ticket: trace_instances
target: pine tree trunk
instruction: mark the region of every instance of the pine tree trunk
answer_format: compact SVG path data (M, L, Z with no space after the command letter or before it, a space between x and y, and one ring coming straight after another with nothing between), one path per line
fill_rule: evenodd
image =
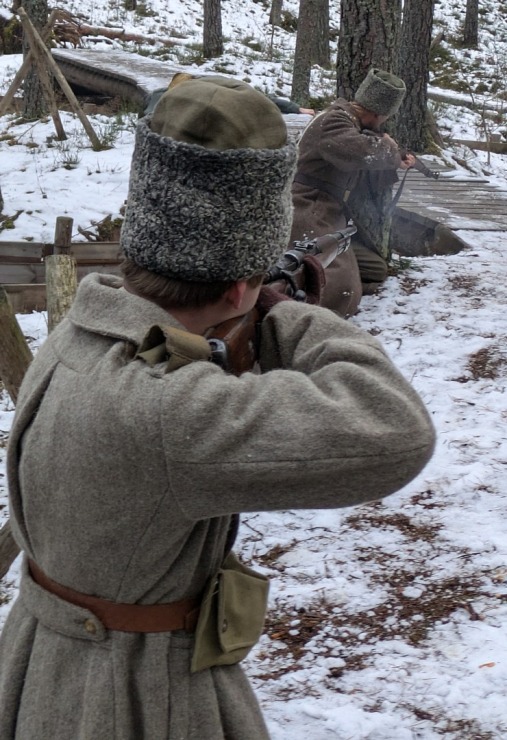
M329 36L329 0L318 0L318 4L316 16L316 26L315 53L312 61L317 64L323 67L328 67L330 63Z
M315 55L315 40L317 36L317 13L319 5L319 0L300 0L297 32L291 95L291 99L299 105L304 107L308 106L310 91L311 68Z
M223 53L223 43L221 13L221 0L204 0L203 33L203 56L206 58L211 58L219 56Z
M283 0L272 0L270 13L269 20L269 24L275 26L280 27L282 18Z
M427 90L429 79L430 50L435 0L405 0L404 6L399 66L400 74L404 80L407 88L407 93L396 119L396 138L401 146L422 153L431 141L427 111Z
M464 27L463 45L469 48L477 48L478 44L478 22L479 0L467 0Z
M337 62L337 95L352 101L355 92L371 67L377 67L394 72L398 58L401 11L401 0L341 0L340 27Z
M23 87L24 91L23 102L23 113L24 117L31 120L39 118L47 114L48 110L44 97L41 84L36 70L33 66L26 76ZM48 4L47 0L23 0L22 5L30 19L36 29L40 32L46 24L48 19ZM25 57L29 50L29 46L25 36L23 39L23 53Z

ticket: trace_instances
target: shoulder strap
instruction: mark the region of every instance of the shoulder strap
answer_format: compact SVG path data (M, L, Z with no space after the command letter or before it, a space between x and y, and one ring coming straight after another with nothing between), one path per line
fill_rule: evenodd
M172 327L154 325L149 330L142 342L135 356L144 361L152 367L157 364L166 362L165 372L169 373L195 361L210 361L212 357L212 352L209 342L202 336Z

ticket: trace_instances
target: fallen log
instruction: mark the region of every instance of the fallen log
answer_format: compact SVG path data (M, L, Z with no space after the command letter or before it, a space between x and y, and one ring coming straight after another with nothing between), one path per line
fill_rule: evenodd
M67 34L74 39L78 37L90 36L93 37L102 36L111 40L131 41L132 42L152 45L157 44L161 44L165 46L175 46L176 42L171 39L156 39L142 35L133 33L129 33L122 29L117 29L106 27L96 27L76 22L67 24L62 22L59 23L60 35L64 36Z
M496 154L507 154L507 142L488 141L480 141L456 139L452 139L452 144L457 144L466 146L471 149L489 152Z

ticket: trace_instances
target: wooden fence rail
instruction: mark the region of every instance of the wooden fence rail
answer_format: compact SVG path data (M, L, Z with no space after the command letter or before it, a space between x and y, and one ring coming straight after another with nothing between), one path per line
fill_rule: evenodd
M54 244L31 242L0 241L0 284L5 288L16 314L38 310L46 310L46 269L45 258L60 251ZM77 279L81 279L90 272L103 272L117 274L122 257L119 242L75 242L70 244L67 254L75 258L77 266Z

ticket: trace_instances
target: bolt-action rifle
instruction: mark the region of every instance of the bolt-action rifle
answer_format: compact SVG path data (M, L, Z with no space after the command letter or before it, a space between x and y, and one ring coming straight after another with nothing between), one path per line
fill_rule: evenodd
M307 301L304 259L308 256L314 256L320 261L324 270L340 254L349 249L351 237L356 233L356 226L349 226L342 230L312 239L306 239L293 242L292 248L285 252L272 268L268 269L262 284L297 301ZM232 374L239 375L252 369L258 360L261 316L259 310L254 307L247 315L229 320L209 329L205 335L210 345L212 353L212 361L219 365Z
M415 154L414 152L409 149L399 147L399 150L402 161L409 154L413 156L415 160L415 162L412 168L418 171L426 177L433 179L439 179L440 175L440 172L436 170L432 170L425 165Z
M404 160L408 155L412 155L415 161L411 168L417 170L426 177L433 179L438 179L440 175L440 171L432 170L423 163L411 149L400 147L398 149L401 159ZM365 128L362 129L362 133L368 136L372 136L378 139L382 139L382 134L377 131ZM405 176L408 171L407 169Z

